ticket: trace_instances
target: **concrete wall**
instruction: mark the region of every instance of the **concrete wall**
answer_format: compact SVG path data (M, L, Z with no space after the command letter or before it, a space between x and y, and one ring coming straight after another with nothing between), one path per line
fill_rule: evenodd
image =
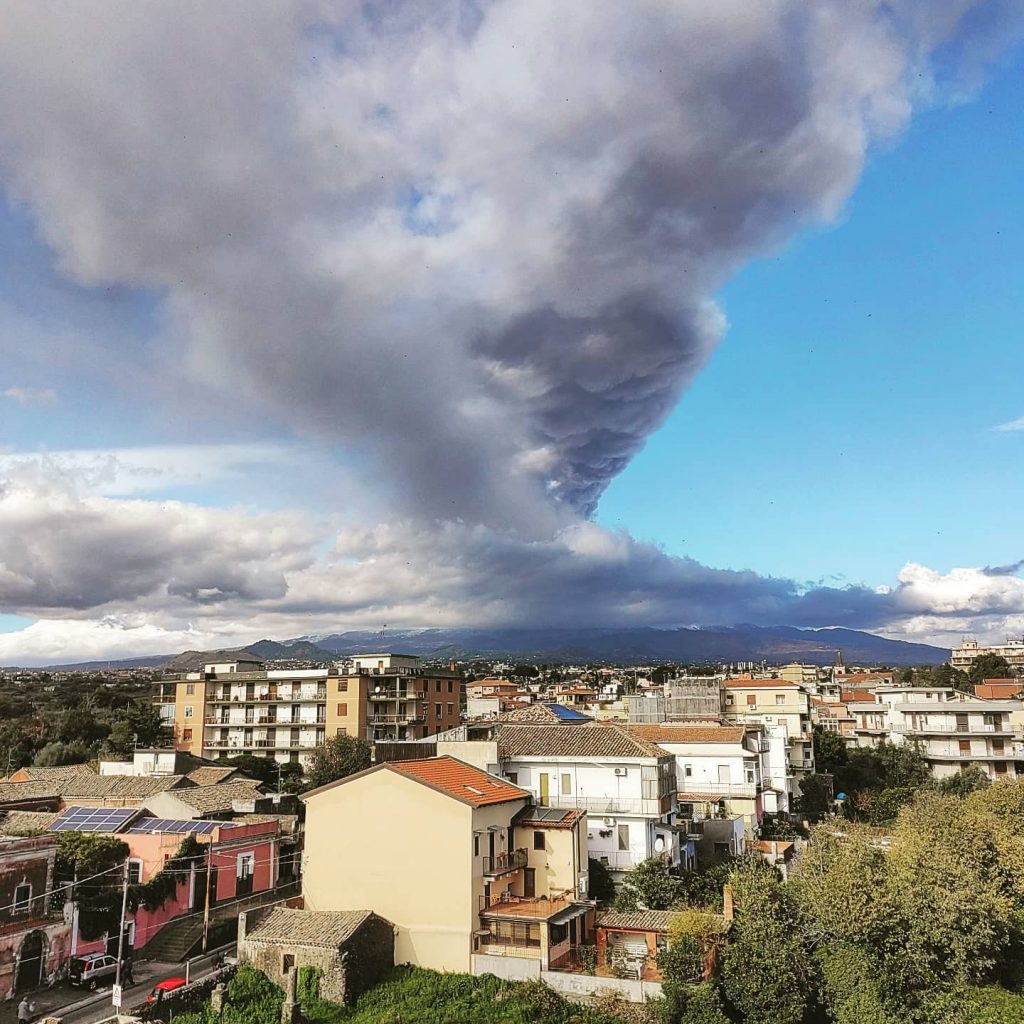
M564 972L543 971L540 960L506 956L473 955L472 960L472 971L474 975L492 974L503 979L515 981L540 980L557 992L570 999L585 999L608 993L616 993L630 1002L640 1003L662 997L662 987L659 983L601 977Z

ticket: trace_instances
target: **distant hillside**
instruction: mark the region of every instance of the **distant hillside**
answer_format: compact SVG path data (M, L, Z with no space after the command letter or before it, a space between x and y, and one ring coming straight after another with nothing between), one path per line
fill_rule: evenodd
M435 658L509 657L520 660L559 662L603 661L613 663L671 661L684 663L754 661L831 664L840 649L846 663L902 665L939 664L949 659L949 649L886 639L867 632L838 628L808 629L742 626L687 629L619 628L595 629L439 629L389 630L384 637L369 631L353 631L302 638L339 655L366 653L381 649Z
M186 651L164 662L161 666L170 672L183 672L200 670L205 663L230 661L240 658L253 657L265 662L296 661L308 661L332 664L337 660L337 655L306 640L297 640L281 642L264 639L245 647L207 651Z

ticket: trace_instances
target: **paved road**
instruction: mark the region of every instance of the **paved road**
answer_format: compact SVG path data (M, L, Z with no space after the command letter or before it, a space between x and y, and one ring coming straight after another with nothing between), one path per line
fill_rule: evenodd
M40 990L30 996L35 1005L35 1021L47 1016L58 1016L67 1024L94 1024L113 1015L111 986L106 986L91 993L62 982L51 989ZM135 985L124 990L122 1003L126 1007L142 1002L155 983L165 978L185 976L185 967L182 963L170 964L153 961L141 961L136 963L134 971ZM219 952L233 953L233 946L190 960L189 980L197 980L213 973L215 961ZM9 1000L0 1005L0 1024L15 1024L18 1000Z

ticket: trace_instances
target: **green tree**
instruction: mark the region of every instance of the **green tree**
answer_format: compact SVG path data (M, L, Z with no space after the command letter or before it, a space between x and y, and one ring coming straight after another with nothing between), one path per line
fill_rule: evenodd
M278 762L276 758L246 754L219 760L218 764L234 768L248 776L261 782L269 788L276 791L280 785L281 791L289 792L302 778L302 766L294 762Z
M741 1014L746 1024L799 1024L808 1008L811 971L804 949L798 914L790 895L769 868L749 862L733 875L732 882L736 911L731 937L722 957L722 986L728 1000Z
M651 858L644 861L626 873L621 881L615 904L617 910L623 911L644 910L666 910L678 903L682 897L682 886L679 879L668 874L667 867L657 858Z
M818 772L835 775L849 764L849 750L843 738L835 731L824 729L816 724L813 729L813 741L815 762Z
M799 785L800 793L797 810L813 817L819 817L829 811L832 806L832 797L831 788L825 778L819 774L809 774L800 779Z
M939 792L960 797L965 797L971 793L988 788L991 783L987 774L978 765L968 765L953 775L943 778L938 785Z
M313 789L349 776L370 767L372 760L372 749L369 743L361 739L338 733L313 751L306 773L307 780Z
M33 761L34 766L49 767L84 763L90 759L90 751L80 742L70 743L52 742L45 745L35 754Z
M1004 657L991 653L987 653L979 656L972 661L967 674L971 684L975 685L988 678L1011 678L1014 674L1010 665Z
M104 750L111 754L122 757L130 757L136 748L147 748L161 745L164 737L164 726L156 707L146 701L132 701L126 708L116 711L112 717L110 732L104 742Z
M598 860L590 857L588 866L589 882L589 896L601 905L609 905L614 901L616 894L615 886L610 872L606 865Z

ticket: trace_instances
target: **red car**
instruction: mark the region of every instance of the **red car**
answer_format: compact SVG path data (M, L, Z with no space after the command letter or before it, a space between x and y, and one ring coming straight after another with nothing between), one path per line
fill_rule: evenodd
M175 977L166 979L156 984L147 997L147 1002L154 1002L158 1003L163 999L165 995L178 989L186 985L186 980L182 977Z

